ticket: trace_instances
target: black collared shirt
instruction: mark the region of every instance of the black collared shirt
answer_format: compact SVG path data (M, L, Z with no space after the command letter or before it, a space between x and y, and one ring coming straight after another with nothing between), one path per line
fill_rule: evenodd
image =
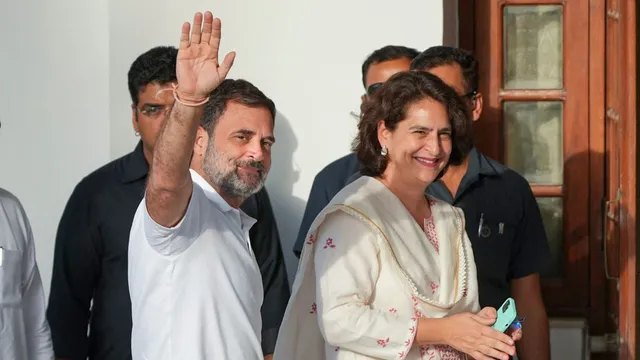
M478 274L480 305L498 308L510 295L510 284L512 280L544 271L550 260L550 255L548 242L538 205L527 181L519 174L473 149L469 155L469 166L454 197L440 180L428 186L427 193L464 210L467 234L472 244Z
M47 313L56 357L63 359L120 360L131 359L131 307L127 276L127 261L129 234L135 212L143 197L149 168L140 142L134 151L106 165L84 178L75 188L65 208L57 231L51 288ZM250 241L261 271L265 291L262 312L263 329L262 334L262 346L265 354L273 353L278 330L289 298L289 286L277 228L267 191L263 190L243 203L242 210L258 221L250 230Z

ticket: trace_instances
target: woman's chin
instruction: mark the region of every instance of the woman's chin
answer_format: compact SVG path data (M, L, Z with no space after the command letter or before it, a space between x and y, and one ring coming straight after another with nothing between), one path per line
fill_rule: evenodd
M418 180L419 178L420 182L427 186L434 182L438 176L441 170L439 169L423 169L418 175Z

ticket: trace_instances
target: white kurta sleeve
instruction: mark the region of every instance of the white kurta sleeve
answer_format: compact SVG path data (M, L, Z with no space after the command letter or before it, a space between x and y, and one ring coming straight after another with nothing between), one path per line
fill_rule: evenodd
M53 349L49 326L46 320L45 309L45 298L42 281L36 261L35 248L32 231L25 214L23 212L26 247L23 260L24 270L22 305L23 311L28 359L39 360L51 360L54 358Z
M314 258L316 278L317 307L319 328L325 340L330 345L368 356L383 359L404 359L413 341L415 326L415 318L401 316L394 312L376 310L369 306L368 302L374 292L386 291L375 287L380 270L379 253L379 242L373 231L362 222L354 217L341 211L329 215L320 227L316 241Z

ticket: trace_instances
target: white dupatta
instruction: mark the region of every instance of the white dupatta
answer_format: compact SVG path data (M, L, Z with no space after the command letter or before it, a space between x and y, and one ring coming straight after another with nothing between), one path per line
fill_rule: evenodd
M279 333L274 358L278 360L371 359L379 358L400 359L461 359L465 356L443 345L420 346L412 344L417 317L437 318L466 311L475 312L479 311L476 271L471 246L464 229L464 218L461 210L443 202L429 198L433 223L424 230L418 225L397 197L382 183L372 177L362 177L343 189L317 217L310 227L302 253L291 296ZM370 234L374 235L382 269L395 280L376 289L377 303L365 304L372 311L390 297L398 302L398 315L388 331L397 337L404 336L393 346L389 343L389 337L382 336L377 345L373 342L367 356L355 350L326 343L315 310L317 298L326 294L317 294L315 252L326 250L328 246L318 237L328 216L337 212L344 212L365 225ZM371 325L359 321L352 324L360 332L373 331ZM358 247L341 247L347 251L358 251ZM340 246L336 246L332 251L340 251ZM433 280L425 282L425 276ZM403 312L407 321L403 322Z

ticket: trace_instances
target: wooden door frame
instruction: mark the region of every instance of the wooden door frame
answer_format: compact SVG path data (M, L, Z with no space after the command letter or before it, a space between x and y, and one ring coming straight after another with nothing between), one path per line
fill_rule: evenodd
M623 131L622 158L621 185L622 195L620 211L620 251L621 263L619 279L619 287L620 291L619 306L620 314L618 328L623 343L620 350L620 359L636 359L636 302L637 286L636 277L637 273L636 262L636 190L637 182L636 175L637 159L636 154L637 148L636 139L637 129L636 108L637 104L636 83L636 33L636 0L626 0L618 2L620 17L622 21L623 57L624 61L622 72L625 76L621 114L623 120ZM608 14L608 16L616 16L616 14Z
M623 35L626 82L624 86L625 97L621 115L626 120L623 129L625 136L622 146L622 159L621 188L622 192L620 220L620 256L624 264L619 275L620 296L619 303L620 320L617 326L623 343L619 353L619 359L635 359L636 351L636 293L637 289L636 276L637 272L636 263L636 168L637 164L636 151L636 60L636 0L621 0L621 15L624 21ZM603 269L604 265L602 248L603 236L602 211L602 200L605 196L605 185L602 173L605 168L604 156L590 156L589 184L590 204L590 227L589 231L590 277L589 321L591 334L603 334L611 330L605 306L607 302L607 284ZM605 154L605 144L604 131L606 109L605 104L605 35L607 10L607 0L589 0L590 11L589 16L589 128L590 134L603 134L602 136L590 136L590 151L594 154ZM482 32L488 24L476 24L475 7L475 0L458 0L458 46L468 50L479 56L475 44L475 33L478 26Z
M590 326L592 334L602 334L612 331L616 326L620 337L618 359L636 359L636 300L637 290L636 273L636 204L637 132L636 105L636 0L613 1L609 0L590 0L589 39L590 48L589 53L589 103L590 133L603 136L590 136L590 147L593 154L606 154L605 129L608 114L611 109L606 109L606 57L607 21L611 16L621 22L622 56L622 72L624 80L621 91L620 108L613 116L618 116L622 124L623 139L621 149L620 189L622 193L620 204L618 209L619 235L617 244L605 244L608 249L614 248L618 250L617 269L609 269L618 280L614 282L607 281L603 270L605 265L603 250L604 235L601 199L607 198L606 181L600 175L605 168L605 156L592 156L590 164L590 200L592 209L600 209L600 211L591 211L590 226L591 241L590 248L591 279L590 302ZM619 288L617 300L618 324L612 323L607 313L606 306L608 300L607 293L615 292ZM613 12L607 9L617 6Z

